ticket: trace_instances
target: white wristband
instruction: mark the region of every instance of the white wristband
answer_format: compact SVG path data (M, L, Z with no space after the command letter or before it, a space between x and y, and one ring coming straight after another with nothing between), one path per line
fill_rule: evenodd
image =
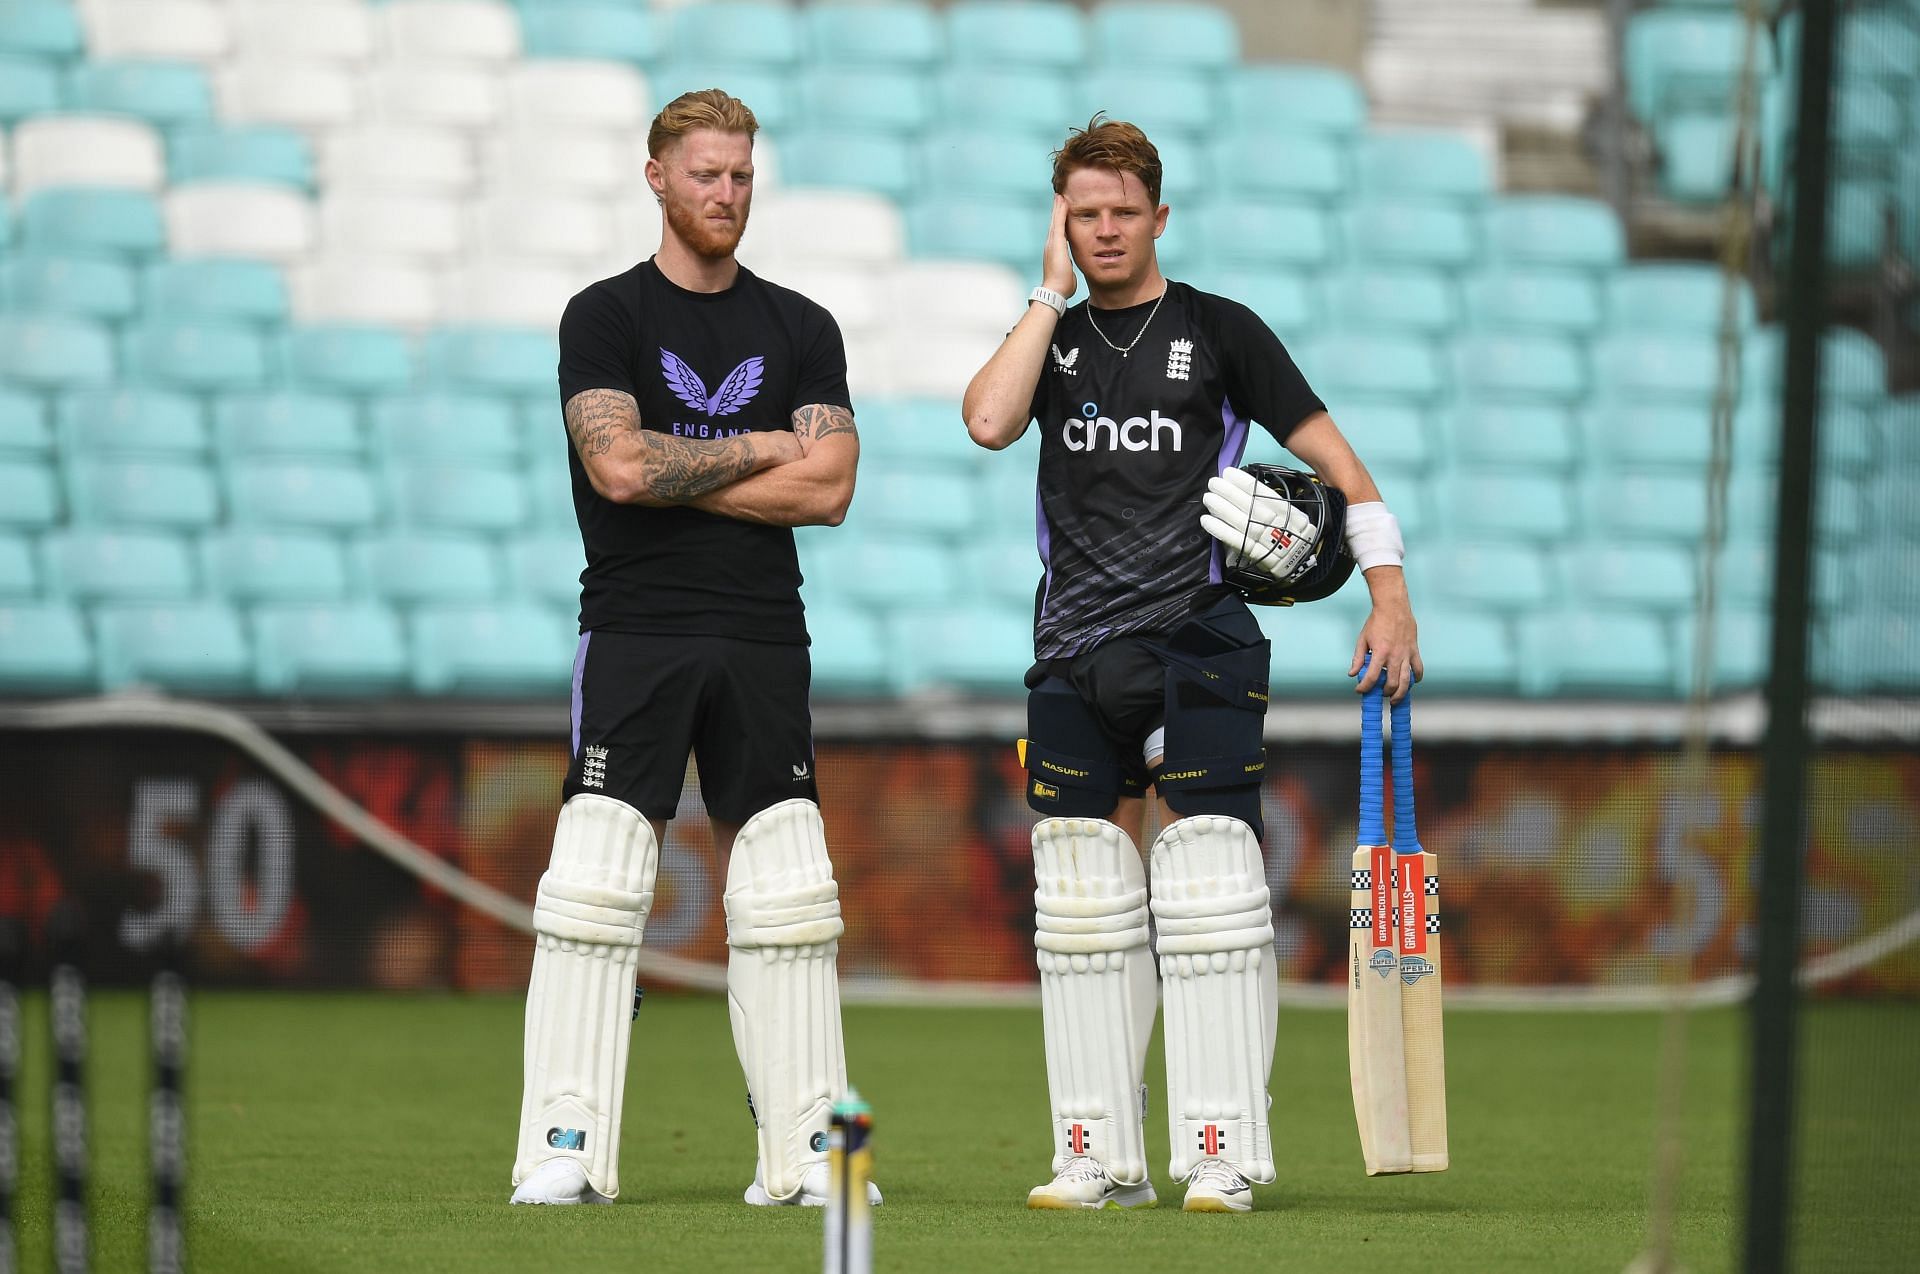
M1041 286L1034 288L1029 297L1029 302L1040 302L1052 308L1058 316L1063 316L1067 307L1067 301L1065 297L1053 290Z
M1361 571L1380 565L1400 566L1404 563L1405 548L1398 521L1383 502L1374 501L1348 505L1346 510L1345 539L1348 550Z

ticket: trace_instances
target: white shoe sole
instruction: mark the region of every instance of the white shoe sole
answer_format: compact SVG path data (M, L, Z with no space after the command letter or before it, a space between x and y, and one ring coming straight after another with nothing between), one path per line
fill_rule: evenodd
M1048 1193L1043 1186L1030 1192L1027 1202L1029 1210L1129 1210L1137 1208L1152 1208L1157 1206L1157 1196L1149 1183L1133 1187L1122 1187L1099 1199L1087 1201L1072 1200Z
M544 1163L515 1189L509 1201L514 1205L570 1206L575 1205L610 1205L614 1200L593 1189L582 1170L570 1160L547 1162L564 1166L551 1168Z
M1182 1211L1200 1213L1247 1213L1253 1210L1251 1195L1250 1191L1236 1196L1228 1197L1210 1193L1188 1195L1183 1204Z

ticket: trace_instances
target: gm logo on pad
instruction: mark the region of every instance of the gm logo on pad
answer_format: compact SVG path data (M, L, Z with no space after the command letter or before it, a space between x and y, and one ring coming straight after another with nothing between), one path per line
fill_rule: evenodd
M550 1128L546 1136L547 1144L553 1149L571 1151L584 1151L586 1139L585 1130L554 1127Z
M828 1148L828 1134L823 1130L816 1130L811 1136L809 1141L810 1149L816 1153L825 1152Z

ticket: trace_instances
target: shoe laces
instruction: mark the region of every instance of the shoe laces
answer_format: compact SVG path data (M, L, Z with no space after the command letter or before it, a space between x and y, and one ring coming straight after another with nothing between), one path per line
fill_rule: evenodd
M1103 1181L1109 1178L1109 1173L1098 1161L1086 1156L1078 1156L1070 1159L1057 1175L1057 1180L1066 1181Z
M1190 1178L1191 1184L1225 1189L1245 1185L1247 1181L1242 1174L1230 1164L1222 1160L1210 1158L1203 1160L1193 1171Z

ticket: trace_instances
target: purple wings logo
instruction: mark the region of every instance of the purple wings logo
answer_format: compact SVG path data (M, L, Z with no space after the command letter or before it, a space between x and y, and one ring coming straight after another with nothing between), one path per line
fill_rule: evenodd
M681 358L661 346L661 367L669 388L684 404L711 417L721 417L737 413L755 397L763 379L764 357L755 356L743 361L730 372L710 396L701 377Z

